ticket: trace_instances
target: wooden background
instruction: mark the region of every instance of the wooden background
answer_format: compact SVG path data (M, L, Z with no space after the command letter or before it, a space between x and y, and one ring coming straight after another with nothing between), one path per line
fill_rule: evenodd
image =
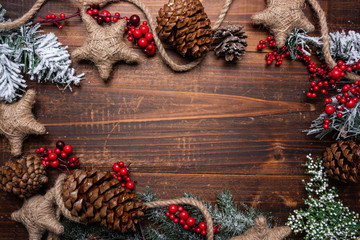
M142 56L139 65L116 64L110 81L103 83L94 65L88 62L73 62L77 73L86 72L86 78L79 87L75 87L72 91L59 91L57 87L50 84L40 85L35 82L28 81L29 89L36 89L38 94L34 112L37 117L48 128L45 136L31 136L24 142L24 153L29 153L41 146L53 148L57 140L61 139L72 146L79 157L83 167L95 167L110 171L113 162L121 160L131 164L132 176L137 182L137 191L142 191L149 185L162 199L179 198L187 191L214 202L218 191L229 189L237 201L271 212L285 222L291 211L302 206L305 191L301 181L305 176L303 164L307 154L319 155L333 142L329 139L320 141L303 133L323 109L324 105L321 98L311 101L306 99L305 92L308 88L308 74L304 65L299 62L284 61L282 67L266 66L264 59L265 53L256 51L257 42L269 35L265 29L251 25L250 16L265 8L265 0L234 0L225 22L244 25L249 37L247 53L244 59L236 64L229 64L209 53L201 65L187 73L175 73L164 64L158 55L149 59L138 49L133 49ZM358 0L329 1L321 0L320 4L327 13L330 31L345 30L360 30L360 10ZM8 194L0 193L0 239L27 239L27 232L23 226L10 220L10 213L21 207L22 201ZM86 31L79 17L68 21L62 31L52 26L42 26L46 32L54 32L62 43L69 46L70 53L84 42ZM340 189L340 196L351 209L360 213L358 185L331 183ZM51 0L43 7L38 16L54 13L70 15L78 9L70 0ZM27 11L36 0L6 0L0 2L8 11L8 17L15 19ZM113 12L117 11L126 16L138 13L143 21L145 17L139 10L127 3L116 3L107 7ZM204 7L211 20L215 21L224 1L203 0ZM0 136L0 157L2 165L10 156L10 149L7 140ZM143 0L154 16L166 0ZM308 6L304 11L313 23L317 22ZM58 171L50 171L52 182L57 177ZM169 50L170 55L181 62L177 55ZM319 35L318 29L314 34Z

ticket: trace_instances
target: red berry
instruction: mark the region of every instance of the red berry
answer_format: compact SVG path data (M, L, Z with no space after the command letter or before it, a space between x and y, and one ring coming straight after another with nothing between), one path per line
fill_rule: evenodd
M196 223L195 219L193 217L190 217L186 220L186 224L190 226L191 227L195 225Z
M148 50L147 55L152 56L155 54L156 48L155 47L151 49L153 50ZM153 46L153 45L152 44L152 46Z
M49 161L49 158L48 157L44 157L45 162L46 161Z
M112 171L119 172L121 168L120 167L117 163L113 164L112 168L114 170Z
M119 161L118 164L120 167L124 167L125 165L123 161Z
M202 230L200 228L196 228L195 230L197 233L201 233Z
M312 97L312 93L311 92L307 92L307 97Z
M184 226L183 224L183 228L187 230L189 229L189 227L186 223Z
M184 206L178 206L178 211L181 212L184 210L183 207Z
M340 68L343 64L344 66L344 62L341 60L340 59L337 63L337 64Z
M180 212L179 217L182 219L186 220L189 216L188 212L186 210L182 210L184 211Z
M147 42L146 38L140 38L138 42L138 43L140 47L145 48L148 44L148 40Z
M260 43L258 46L257 44L257 49L260 50L262 49L262 45Z
M207 234L206 230L202 230L201 233L201 235L205 236Z
M99 11L98 13L98 9L94 9L92 10L93 14L94 15L98 15Z
M175 222L173 223L178 223L179 221L178 217L177 219L176 217L173 221Z
M49 161L45 161L45 165L48 166L50 165L50 162Z
M133 36L136 38L141 38L142 37L142 33L139 29L135 29L133 32Z
M312 98L316 98L317 96L317 94L316 93L312 93Z
M126 187L131 190L132 189L135 187L134 182L130 181L126 183Z
M45 148L43 147L41 147L39 148L40 152L44 152L45 150Z
M119 175L117 178L118 181L121 181L122 179Z
M331 75L332 79L336 79L335 80L340 78L341 74L342 73L338 70L333 70L332 72L331 70Z
M65 18L65 14L63 13L61 13L60 16L60 18Z
M109 11L105 10L104 9L101 13L101 15L108 16L109 13L111 15Z
M49 154L53 152L50 148L50 150L48 150L48 154Z
M41 164L46 165L44 160L41 160Z
M324 122L325 124L329 124L330 122L330 120L329 119L325 119Z
M175 218L175 215L173 214L172 214L168 217L172 220L176 219Z
M92 10L88 10L87 13L89 15L93 15L93 11Z
M138 25L140 21L140 17L137 15L132 15L130 18L130 20L132 24L132 25L137 26Z
M145 35L146 40L150 41L149 42L153 40L153 34L149 32L148 31Z
M40 149L36 149L35 152L35 153L39 154L37 153L40 153Z
M152 51L153 49L154 47L155 49L154 45L150 44L145 48L149 51Z
M332 103L332 99L330 98L325 98L325 103L330 104L328 103Z
M146 25L141 25L139 28L139 29L142 33L144 35L149 32L149 27Z
M355 107L356 103L355 101L351 100L347 102L346 105L347 108L351 108Z
M48 14L45 16L49 19L52 17L50 16L52 15Z
M128 39L128 41L133 41L133 36L129 36Z
M61 152L62 151L58 148L55 148L54 151L55 154L60 154Z
M131 179L130 177L126 177L126 181L128 182L132 180Z
M206 228L206 223L204 222L200 222L199 224L199 228L203 230L207 229Z
M184 225L186 223L184 219L180 219L179 223L182 225Z
M65 145L63 149L64 152L68 154L70 154L72 151L72 146L70 145Z
M52 161L56 160L58 156L56 156L58 155L54 153L50 153L48 156L49 160Z
M177 205L173 204L171 204L168 208L170 213L174 213L173 214L177 212L178 208Z
M75 157L71 157L70 160L70 162L75 162L79 159L78 158L74 156Z
M55 168L59 166L59 161L57 160L50 162L51 167Z
M106 17L105 20L106 22L110 22L111 20L111 18L110 17Z
M325 112L329 115L333 114L335 111L335 110L334 106L330 105L327 105L325 108Z
M168 216L169 218L170 214L169 212L168 212L166 212L166 216Z
M337 117L341 118L343 115L340 111L338 114L337 112Z
M326 129L330 128L329 127L329 125L327 124L323 124L323 128Z
M149 23L147 21L143 21L143 25L147 25Z
M67 158L67 154L65 152L61 152L61 156L63 159Z
M310 83L311 87L315 87L317 85L315 81L313 81Z
M54 14L52 14L51 17L52 19L56 19L56 15Z
M120 15L117 11L114 15L115 17L120 18Z
M123 176L127 174L128 172L127 168L121 168L119 171L122 176L123 174Z
M120 184L123 186L121 187L125 187L126 186L125 183Z

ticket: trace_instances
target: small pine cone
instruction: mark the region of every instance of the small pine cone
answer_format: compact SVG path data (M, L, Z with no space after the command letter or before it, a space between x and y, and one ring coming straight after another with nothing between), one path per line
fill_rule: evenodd
M341 140L336 143L332 144L331 146L327 148L323 155L323 159L324 165L326 169L330 176L334 178L343 182L352 182L357 183L359 179L358 174L359 176L360 160L360 148L355 142L350 140L346 141Z
M186 56L194 58L199 58L208 52L210 48L210 44L212 43L212 36L211 23L207 15L204 11L204 7L199 0L170 0L169 3L164 5L164 7L159 10L159 15L157 18L157 24L156 31L160 38L168 43L177 50L178 53L184 57Z
M102 171L95 169L90 170L75 170L67 179L63 186L62 195L66 207L74 217L80 217L80 221L94 223L98 223L112 230L118 230L124 233L134 231L136 230L135 225L139 222L141 217L144 215L143 211L144 207L141 201L137 200L137 195L127 188L122 187L120 181L113 177L111 173Z
M229 26L222 28L217 29L214 34L214 41L217 45L214 50L216 56L221 57L225 57L225 61L231 61L240 60L246 52L247 43L245 39L247 36L243 30L244 27L239 25L229 25Z
M46 175L46 170L45 165L41 164L41 160L35 155L28 155L14 161L10 161L6 162L4 166L1 167L0 172L0 189L6 192L12 193L19 196L21 198L29 197L36 193L42 186L44 184L48 181L48 177Z

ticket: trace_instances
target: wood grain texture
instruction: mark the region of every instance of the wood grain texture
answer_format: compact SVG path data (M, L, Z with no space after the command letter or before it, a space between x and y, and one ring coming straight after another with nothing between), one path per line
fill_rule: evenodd
M266 66L264 59L265 53L257 52L256 47L259 40L269 35L264 28L252 26L250 16L266 7L264 0L234 0L224 23L243 24L249 36L247 54L243 60L235 64L227 64L210 53L199 67L187 73L173 73L158 56L146 58L139 49L135 49L142 57L138 65L115 64L111 80L105 83L100 78L93 64L84 61L72 63L78 73L85 72L86 77L81 86L69 91L59 91L56 86L28 81L29 88L36 89L38 96L34 111L39 121L47 126L47 134L43 136L31 136L24 142L24 153L30 153L38 146L52 147L59 138L73 145L83 167L96 167L109 170L113 162L120 160L131 162L132 176L137 182L137 190L142 191L148 185L163 199L181 197L184 192L191 192L211 201L215 200L217 192L227 188L233 193L235 200L271 212L285 222L288 215L293 209L301 207L305 192L300 180L306 177L302 165L307 154L320 155L326 146L333 142L329 139L320 141L302 133L324 108L321 99L314 101L307 100L304 93L308 87L308 75L304 66L298 62L285 61L281 67ZM327 14L330 30L360 30L360 9L357 0L329 1L321 0L320 4ZM15 197L0 192L0 239L27 239L27 233L23 226L10 220L10 214L21 206L22 202ZM83 43L86 31L79 17L68 21L62 31L52 26L42 26L46 32L54 32L62 43L69 46L70 52ZM351 210L360 212L359 199L359 186L330 182L340 189L340 196ZM38 15L63 12L69 14L76 12L76 5L69 0L48 1ZM36 0L17 1L5 0L0 2L8 11L8 17L15 19L28 10ZM123 15L139 14L143 20L143 14L135 7L127 3L114 3L106 8L113 12L118 11ZM211 20L215 22L223 1L204 0L203 4ZM0 137L0 160L2 165L10 156L9 144L4 137ZM143 0L150 8L154 16L167 0ZM319 30L310 8L303 9L318 29L313 33L319 35ZM50 171L51 181L44 189L50 187L58 172ZM180 62L185 62L169 49L169 54Z

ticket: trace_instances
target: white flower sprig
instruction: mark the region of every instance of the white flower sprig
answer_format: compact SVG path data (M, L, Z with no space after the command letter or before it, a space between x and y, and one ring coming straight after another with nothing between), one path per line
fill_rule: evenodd
M337 240L356 239L360 234L360 226L359 215L349 210L348 207L344 207L342 202L334 199L338 197L337 190L333 187L329 189L328 179L321 159L314 160L309 154L307 157L308 161L304 164L307 167L306 174L313 175L307 183L304 179L303 182L309 197L305 201L306 209L295 210L293 215L291 213L286 224L292 229L295 234L300 233L304 233L306 234L304 239L313 240Z

